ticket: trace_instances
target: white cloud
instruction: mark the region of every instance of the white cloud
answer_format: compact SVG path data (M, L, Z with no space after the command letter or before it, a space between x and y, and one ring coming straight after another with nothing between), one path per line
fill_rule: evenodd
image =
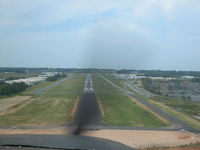
M158 15L157 13L164 13L165 16L172 13L177 9L181 8L181 9L190 4L190 7L197 6L197 2L199 5L199 0L142 0L138 1L138 0L125 1L119 0L121 1L109 0L111 1L104 0L100 1L96 0L75 0L71 1L65 0L16 0L18 1L10 0L0 0L0 27L19 26L38 26L52 24L61 22L70 19L83 16L94 16L95 14L99 14L114 9L120 13L116 15L120 15L122 13L126 15L129 19L140 18L147 18L152 17ZM160 12L157 10L160 9Z
M0 25L6 27L4 26L15 25L25 26L30 25L46 25L54 23L58 23L67 19L69 19L86 15L92 15L104 12L115 7L117 3L109 2L101 3L101 1L92 1L88 0L86 1L78 0L74 1L60 0L42 0L44 1L38 0L31 1L29 0L20 0L16 1L10 0L1 0L0 3L0 18L1 20Z
M128 61L139 65L143 62L142 56L145 56L146 60L152 60L151 53L161 55L157 52L168 44L170 48L170 52L178 47L173 45L172 43L183 45L183 48L186 47L183 39L189 43L193 40L199 41L199 26L193 20L197 18L190 18L190 16L195 16L198 18L200 11L200 0L131 0L127 1L123 0L83 0L74 0L70 1L66 0L0 0L0 31L2 31L0 37L0 45L1 53L8 57L14 51L24 53L28 55L30 51L35 51L33 56L37 59L37 53L44 52L44 54L50 52L52 56L56 55L56 50L60 54L68 56L68 62L86 58L81 58L87 50L91 50L96 53L94 59L98 60L100 65L102 58L107 57L104 65L108 64L113 53L115 59L109 65L117 64L119 58L123 62L122 58L126 57ZM51 25L61 24L66 21L70 22L74 28L69 31L64 28L47 28ZM109 15L110 11L114 15ZM112 49L118 51L108 51ZM128 65L124 61L124 66ZM98 18L95 16L103 16ZM196 35L192 34L196 31ZM70 51L70 53L66 52L64 51ZM189 21L186 19L192 19ZM82 25L76 25L80 23ZM166 51L166 49L160 52ZM189 15L185 18L183 17Z

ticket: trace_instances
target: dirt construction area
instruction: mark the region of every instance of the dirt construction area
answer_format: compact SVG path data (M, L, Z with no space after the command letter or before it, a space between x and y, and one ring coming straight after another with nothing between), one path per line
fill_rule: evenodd
M134 130L99 130L97 131L87 131L82 133L82 135L88 136L101 137L101 138L113 140L135 148L141 148L160 147L175 147L184 145L188 145L198 143L200 143L200 135L196 135L192 133L188 132L167 131L154 131Z
M200 147L181 147L179 148L173 148L159 149L155 149L158 150L200 150ZM151 150L151 149L150 148L150 150ZM153 150L153 149L152 148L152 150Z
M116 141L129 146L132 147L141 149L145 148L158 147L174 147L193 144L198 143L200 143L200 135L198 135L188 132L167 131L157 131L137 130L91 130L89 131L85 131L81 132L81 136L85 136L98 137L111 140ZM17 134L46 134L65 135L70 133L67 129L28 129L24 130L20 129L0 129L0 135ZM169 150L180 150L178 149L166 149ZM191 150L189 149L182 149L185 150Z

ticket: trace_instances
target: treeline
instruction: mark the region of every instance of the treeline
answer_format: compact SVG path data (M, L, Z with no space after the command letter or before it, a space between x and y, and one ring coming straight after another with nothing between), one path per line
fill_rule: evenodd
M7 83L3 81L0 81L0 96L7 96L11 95L16 94L23 91L24 90L29 86L24 83L25 82L15 83L15 82L11 84Z
M145 76L154 77L174 77L189 76L200 77L200 71L170 71L154 70L142 70L139 72L145 75Z
M82 69L76 68L20 68L4 67L0 67L0 73L9 72L22 73L26 73L45 72L53 72L72 73L112 73L127 74L134 73L138 73L145 76L152 77L174 77L189 76L200 77L200 71L182 71L170 70L166 71L162 70L133 70L135 69L130 70L122 69L123 70L107 69L88 68L80 68Z
M24 78L26 77L6 77L4 80L4 81L15 80Z
M143 75L149 77L174 77L189 76L200 77L200 71L174 71L176 70L172 71L174 70L170 71L156 70L120 70L116 71L116 73L123 74L128 74L135 73Z
M51 70L49 71L49 68L26 68L20 67L22 68L18 67L20 68L15 67L17 68L13 67L0 67L0 73L5 73L3 72L10 73L26 73L41 72L45 72L45 71L51 72Z
M0 73L8 72L19 73L27 73L44 72L54 72L71 73L106 73L111 72L111 73L115 71L116 70L110 69L104 69L88 68L80 68L82 69L76 68L20 68L4 67L0 67Z
M200 83L200 78L192 78L191 81L194 82Z
M180 83L181 85L182 80L174 79L170 81L155 81L149 78L144 78L140 81L142 81L142 84L144 88L151 92L155 94L161 95L163 94L159 91L161 91L160 87L161 89L160 85L161 87L162 83L171 83L171 86L167 86L168 91L169 90L172 90L173 88L175 89L179 89L180 87ZM156 84L156 83L160 83L161 84Z
M152 79L148 78L144 78L143 80L142 78L142 84L144 88L151 92L155 94L161 95L161 93L153 86L151 85L153 85L152 82L153 82Z
M55 81L61 78L66 78L67 76L68 75L63 73L63 74L58 73L60 74L56 74L53 76L51 76L46 79L48 81Z

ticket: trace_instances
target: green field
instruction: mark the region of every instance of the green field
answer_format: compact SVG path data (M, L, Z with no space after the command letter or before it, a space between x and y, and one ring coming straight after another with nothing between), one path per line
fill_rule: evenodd
M93 77L95 92L97 97L100 101L104 109L105 117L102 118L102 121L107 124L117 126L138 126L157 127L163 126L167 125L151 113L149 111L145 110L142 108L137 104L131 101L128 97L106 82L97 75L93 75L92 77Z
M186 100L175 98L168 97L164 96L155 96L154 95L153 100L161 102L164 104L177 110L186 113L191 116L196 115L200 115L200 102L195 102L190 100Z
M73 102L74 101L63 98L59 98L55 99L54 98L50 99L46 99L38 97L37 97L29 104L23 108L13 113L1 116L0 117L0 125L6 125L10 126L21 125L47 125L55 125L64 123L68 121L68 114L70 114L70 112Z
M59 85L59 89L58 87L54 87L47 90L45 94L44 92L44 96L49 97L66 97L72 99L73 99L80 95L80 92L82 92L84 86L85 76L84 74L74 74L73 77L67 80L61 84Z
M193 115L199 115L200 110L200 106L199 102L194 102L186 100L172 98L170 97L158 96L154 96L151 100L147 100L151 103L155 105L163 110L169 114L181 120L187 124L193 127L193 128L200 129L200 121L194 118L193 119Z
M66 80L57 86L44 90L41 94L38 95L41 95L45 97L64 97L62 96L69 98L73 98L77 97L77 93L80 93L82 90L84 85L85 75L83 74L74 74L73 73L72 78ZM48 86L55 83L55 82L59 82L57 81L62 80L64 79L59 79L60 80L55 81L49 81L43 82L39 84L36 84L36 85L29 88L25 90L22 94L27 95L31 95L32 93L32 91Z
M47 86L53 83L54 83L54 82L50 82L50 81L41 82L42 83L36 84L36 85L28 87L25 91L19 94L22 94L22 95L24 94L24 95L32 95L32 92L33 90L36 90L40 88L42 88L44 87ZM55 82L56 82L56 81Z
M20 126L18 125L24 126L28 125L32 126L39 125L43 126L50 125L58 125L63 124L69 122L71 118L70 114L74 104L76 102L77 98L82 90L83 86L83 83L85 79L85 75L81 74L73 74L73 77L64 81L64 82L55 87L53 87L40 94L36 95L33 95L30 99L30 103L29 103L24 107L14 112L0 116L0 126L4 125L11 126ZM52 81L54 82L44 82L36 85L28 89L22 94L30 95L31 91L31 90L35 90L36 88L40 88L56 82L57 81Z
M193 115L197 115L200 114L200 103L198 102L194 102L187 100L180 99L163 96L160 96L156 95L152 98L150 99L141 95L138 93L124 86L122 82L125 80L121 79L115 79L112 75L108 75L107 78L116 84L128 90L134 95L146 101L147 101L163 110L164 111L169 114L191 126L195 128L200 129L200 121L196 119L193 118Z

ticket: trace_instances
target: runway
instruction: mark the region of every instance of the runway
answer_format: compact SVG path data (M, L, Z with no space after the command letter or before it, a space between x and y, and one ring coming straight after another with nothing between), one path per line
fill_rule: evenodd
M91 79L91 75L88 74L86 79L84 88L83 93L80 99L80 100L75 117L73 123L76 128L75 129L73 132L75 134L79 134L79 132L83 129L92 128L92 127L101 125L101 115L99 109L99 108L96 97L94 92L92 78Z
M0 137L0 146L6 146L8 147L5 148L9 150L8 146L20 146L22 147L21 149L23 150L23 147L48 148L63 149L70 149L87 150L91 149L98 150L132 150L134 149L118 142L110 141L112 140L107 140L100 138L82 136L72 135L3 135L1 136Z
M125 145L114 141L101 138L84 136L80 136L80 134L83 130L88 128L91 129L94 127L96 130L96 126L100 126L101 124L101 115L99 109L99 108L96 97L94 92L92 78L90 74L88 74L86 78L86 79L83 91L78 105L72 125L74 127L72 130L71 135L1 135L0 138L0 146L18 146L27 147L44 148L67 149L74 149L85 150L89 149L102 150L134 150L134 148Z

